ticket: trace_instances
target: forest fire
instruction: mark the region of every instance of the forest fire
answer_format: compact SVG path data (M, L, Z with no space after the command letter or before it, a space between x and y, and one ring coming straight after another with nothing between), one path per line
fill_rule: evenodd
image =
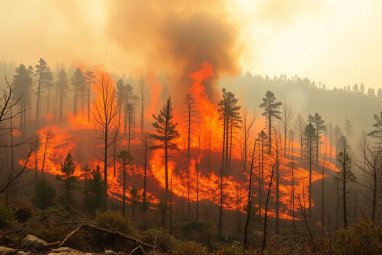
M169 163L169 174L172 184L170 192L180 199L187 199L191 202L209 201L217 205L219 204L219 166L215 159L213 165L208 161L218 156L221 149L222 124L219 115L217 103L211 101L205 90L205 84L213 75L213 68L209 63L203 62L199 69L190 74L191 85L187 91L195 99L194 111L197 116L193 131L194 135L190 142L191 156L189 164L184 164L184 156L187 150L185 145L176 155L171 156ZM74 175L78 178L83 179L83 169L86 164L93 169L98 165L102 166L102 159L93 157L102 146L101 140L97 138L93 121L102 92L94 83L91 87L95 99L91 109L92 119L88 120L85 113L75 115L67 112L67 120L63 125L54 124L53 118L49 118L46 126L38 130L38 149L33 160L30 161L28 167L36 171L59 175L62 163L68 153L73 154L75 165L75 171ZM301 162L302 156L297 145L293 141L294 153L288 153L288 158L280 157L279 198L281 205L279 213L280 218L290 220L292 208L298 208L297 197L305 199L303 206L308 207L308 181L309 171ZM232 149L232 166L228 173L223 176L224 190L224 202L223 207L227 210L238 210L245 213L247 203L247 191L245 187L248 182L248 166L244 170L239 162L243 161L239 145ZM165 188L164 167L164 158L161 150L152 150L150 164L147 175L163 189ZM109 187L108 192L111 197L121 200L123 192L123 182L120 163L117 161L108 165ZM253 171L255 173L253 190L259 190L265 195L274 156L265 154L262 185L259 189L259 182L260 164L255 163ZM125 196L130 197L129 191L134 185L142 193L142 180L144 172L141 163L135 160L127 172L128 187ZM112 131L119 138L115 143L122 149L126 148L131 144L140 145L140 135L135 135L130 142L121 125L117 128L117 121L114 121ZM149 75L146 81L155 91L148 110L154 110L158 102L159 98L158 94L161 86L153 75ZM178 110L175 119L179 122L180 136L177 140L177 144L184 145L187 138L187 126L182 119L182 112ZM155 193L147 191L148 197L152 203L159 203L161 195L157 188ZM320 169L313 168L312 183L320 181L323 177ZM324 165L329 172L336 172L336 167L331 162L320 159L320 165ZM260 209L257 195L254 194L254 204L256 211ZM292 162L294 166L294 180L292 180L290 171ZM293 187L295 191L295 205L292 206L292 191ZM115 83L110 79L111 84L110 91L115 91ZM104 75L98 71L96 81ZM271 209L268 214L273 217L276 213ZM256 156L255 161L260 162L260 157ZM328 149L322 145L321 151ZM140 133L137 127L134 133ZM275 200L274 193L270 199ZM264 126L257 121L258 126ZM333 148L332 156L336 153ZM324 179L328 176L326 171ZM152 119L146 119L149 123ZM263 214L265 208L261 208Z
M382 35L376 25L381 18L382 1L370 1L354 4L349 1L312 1L188 0L167 2L130 0L96 1L21 1L2 0L0 6L4 36L0 50L0 164L0 253L72 254L196 254L200 255L247 254L382 254L382 191L381 187L382 165L382 90L378 68L382 63L378 50Z

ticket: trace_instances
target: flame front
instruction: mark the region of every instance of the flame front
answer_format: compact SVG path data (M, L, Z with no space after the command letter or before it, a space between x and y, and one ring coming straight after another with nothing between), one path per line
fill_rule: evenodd
M200 137L191 139L191 148L192 154L189 162L185 163L186 151L184 144L187 134L187 127L184 123L181 110L177 110L175 117L179 125L180 136L177 141L182 151L172 153L169 162L169 175L172 182L171 192L180 199L188 199L192 202L206 200L218 205L220 190L220 166L217 159L220 155L223 128L219 115L217 102L213 102L206 93L203 83L209 81L214 74L212 65L204 61L199 69L190 74L191 85L188 90L195 100L195 106L198 113L198 121L194 125ZM100 154L102 142L97 136L96 127L93 118L88 121L86 112L83 111L76 116L67 111L65 124L59 125L54 123L54 119L50 115L46 119L47 124L37 131L39 146L35 154L34 159L29 162L28 167L56 175L61 171L61 163L69 152L73 155L75 162L75 176L82 179L81 168L86 164L93 168L98 164L102 165ZM303 199L303 206L308 207L308 180L309 172L302 160L297 143L293 142L294 154L288 153L288 158L280 157L279 193L280 197L280 217L284 219L291 219L292 208L298 209L298 205L292 206L292 188L291 165L293 161L294 169L295 201L299 197ZM247 200L249 168L243 169L241 164L242 159L240 146L234 146L232 153L232 166L223 178L224 192L224 209L245 211ZM149 162L148 175L151 185L159 185L155 188L149 187L148 195L153 203L158 203L165 186L163 152L159 150L153 150ZM127 173L128 187L126 195L129 196L128 191L133 185L142 191L143 164L139 158L140 154L136 152L135 158ZM150 103L144 115L146 120L151 121L150 117L158 108L159 95L162 87L154 75L150 73L144 82L150 86L152 95ZM108 167L109 188L108 192L111 197L118 199L122 198L123 188L120 167L116 161L116 172L113 166ZM254 206L259 209L257 204L259 185L259 157L256 153L253 175ZM265 155L264 173L261 190L264 195L267 187L274 155ZM118 126L116 121L110 129L114 133L119 130L117 145L118 150L127 149L127 137ZM100 92L96 86L92 86L92 92L94 100L90 116L97 114L94 105L99 103ZM327 172L324 178L331 172L337 171L335 165L329 161L320 158L320 166L325 165ZM336 151L331 149L332 155L327 154L326 141L321 145L321 158L332 158ZM312 182L320 181L323 177L319 169L314 168ZM134 135L131 142L135 146L140 146L139 135ZM273 186L271 200L275 199ZM265 124L256 122L259 128ZM276 213L270 210L270 216ZM97 73L98 82L101 74Z

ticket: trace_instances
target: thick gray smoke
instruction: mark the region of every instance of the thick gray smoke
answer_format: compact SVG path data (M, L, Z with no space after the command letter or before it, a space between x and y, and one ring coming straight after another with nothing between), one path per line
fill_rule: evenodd
M140 65L142 70L149 69L158 72L165 72L170 78L169 85L173 93L184 93L191 82L189 75L193 71L198 70L201 64L206 61L214 67L214 76L206 85L206 90L211 99L216 98L217 90L216 82L220 74L232 74L238 71L238 60L239 54L236 29L229 22L221 1L168 1L164 2L160 1L141 1L137 0L127 1L112 1L108 30L110 35L120 47L126 51L130 57Z

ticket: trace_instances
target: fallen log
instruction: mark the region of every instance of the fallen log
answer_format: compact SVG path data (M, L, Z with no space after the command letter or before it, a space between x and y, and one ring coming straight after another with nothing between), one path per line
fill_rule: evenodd
M144 242L131 236L125 234L121 232L96 226L94 225L86 224L82 224L76 228L65 237L58 245L58 247L62 247L72 236L80 230L83 229L87 229L94 230L112 235L117 236L123 239L134 242L138 245L140 245L154 250L154 246L150 244Z

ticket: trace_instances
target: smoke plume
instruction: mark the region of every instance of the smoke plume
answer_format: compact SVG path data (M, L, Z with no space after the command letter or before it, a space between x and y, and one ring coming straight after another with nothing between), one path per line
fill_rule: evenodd
M158 72L165 72L170 78L169 85L172 93L180 94L185 93L187 88L191 85L190 73L198 69L203 62L208 62L213 66L214 75L208 84L204 84L207 93L211 99L216 98L217 94L216 82L220 74L232 74L238 71L238 60L239 54L236 29L230 22L224 6L221 5L221 1L174 1L166 1L166 6L160 1L121 1L112 1L110 16L107 28L112 39L126 52L128 56L135 61L139 69L145 70L150 69Z

